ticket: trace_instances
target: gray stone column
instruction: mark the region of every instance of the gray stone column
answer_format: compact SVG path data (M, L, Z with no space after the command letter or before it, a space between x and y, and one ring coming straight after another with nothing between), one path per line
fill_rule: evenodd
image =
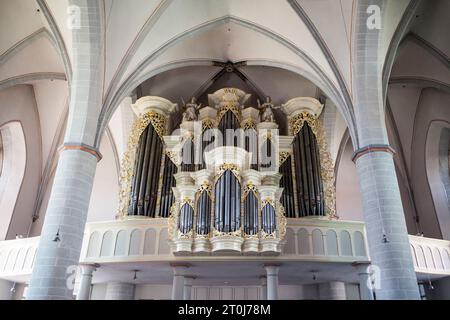
M173 266L173 272L174 274L173 278L172 295L172 300L183 300L184 294L184 289L185 275L186 269L189 267L185 266Z
M188 277L184 277L184 287L183 296L183 300L191 300L192 287L192 283L194 279L194 277L192 277L186 276Z
M78 265L87 214L97 161L96 156L81 150L65 150L61 152L51 194L38 248L28 292L27 299L72 299L72 288L67 287L68 267Z
M271 265L267 265L265 266L267 277L267 300L278 300L278 278L279 266Z
M77 297L77 300L89 300L90 298L91 289L93 273L96 269L97 266L92 264L82 264L84 265L80 265L81 271L81 275L80 286Z
M70 274L66 273L69 267L78 266L86 219L97 161L101 158L96 148L96 140L99 115L102 107L102 95L104 68L104 40L103 10L101 2L86 0L69 0L69 4L79 7L79 25L75 25L69 31L73 40L67 49L71 52L71 66L72 74L70 86L70 102L66 133L63 148L60 155L52 189L37 251L32 275L27 295L27 299L73 299L73 289L66 283Z
M359 287L360 299L363 300L374 300L374 297L372 289L372 285L371 276L368 264L357 264L359 265L355 265L355 266L357 270L359 281Z
M364 153L355 160L359 177L363 204L364 217L367 233L371 262L375 270L374 279L379 286L374 288L377 299L419 299L418 285L413 263L403 210L392 154L384 151Z
M346 300L345 282L335 281L331 281L333 282L323 283L319 284L319 299L322 300Z
M134 300L135 294L135 285L131 283L115 282L111 282L107 284L105 299L106 300Z
M267 278L266 276L262 276L260 277L261 283L261 300L267 300Z
M0 300L12 300L14 295L14 291L13 293L14 287L14 283L9 281L0 279Z
M355 122L349 124L357 128L357 135L353 142L356 150L354 158L359 176L363 207L364 222L366 227L370 256L373 270L380 270L374 274L375 282L381 285L375 287L376 299L419 299L419 291L413 264L401 199L393 160L385 122L385 97L383 89L383 68L388 48L385 40L391 27L392 19L388 11L390 0L359 0L355 7L355 19L352 50L353 56L352 82L353 86L353 108L355 115Z

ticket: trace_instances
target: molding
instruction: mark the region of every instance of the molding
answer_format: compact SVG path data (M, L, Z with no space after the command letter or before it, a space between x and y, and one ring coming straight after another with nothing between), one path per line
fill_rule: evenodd
M49 183L51 180L55 170L57 166L58 152L58 147L62 142L67 123L69 108L69 99L67 98L64 105L61 115L58 121L58 125L55 132L52 143L51 148L49 152L45 166L40 183L36 199L33 217L33 222L39 219L39 215L44 197L47 189L52 187ZM30 224L30 232L32 226Z
M162 0L155 9L150 15L140 30L131 44L128 48L125 54L119 64L117 68L115 73L109 82L105 97L109 96L112 91L117 88L120 80L126 72L127 68L129 65L134 55L137 51L152 28L172 2L174 0Z
M446 83L433 79L425 77L409 76L401 76L397 77L391 77L389 80L389 84L415 84L421 86L425 88L428 87L432 87L441 90L450 94L450 84Z
M0 81L0 90L6 89L13 86L26 83L33 81L46 80L59 80L66 81L67 79L65 73L51 72L39 72L35 73L32 73L20 75L5 79Z
M410 33L406 35L401 44L402 45L408 41L414 42L427 51L432 55L442 62L447 68L450 68L450 58L446 56L444 52L443 52L435 46L421 37L414 33Z
M395 141L395 144L398 149L398 156L394 160L394 164L397 168L396 169L399 175L403 180L403 182L407 191L409 200L413 210L413 216L417 232L421 232L419 223L420 219L417 209L416 203L413 192L410 174L410 169L407 165L403 147L398 128L388 97L386 99L385 116L386 114L386 125L389 136L389 126L392 130L392 134Z
M113 135L109 126L110 125L108 125L105 130L105 132L107 139L108 139L112 149L114 157L116 170L117 172L118 182L117 182L120 187L119 176L120 178L120 158L116 143Z
M69 83L69 87L70 87L72 76L72 67L69 55L68 54L67 48L62 35L58 26L49 7L46 2L46 0L36 0L36 1L42 12L52 32L56 42L56 44L59 50L58 51L62 59L65 68L65 72L67 75L67 79Z
M54 44L54 40L47 30L43 27L29 35L24 38L12 46L6 51L2 54L0 56L0 65L4 64L12 56L19 51L33 42L43 37L46 37L53 44Z
M395 150L390 146L386 144L373 144L366 146L359 149L355 151L352 157L352 161L356 163L357 159L366 154L370 153L379 152L384 152L392 154L390 155L395 155Z
M356 119L353 108L353 103L347 85L336 61L333 56L331 51L328 47L325 40L321 37L320 33L317 29L312 21L308 16L299 3L295 0L287 0L297 14L306 26L320 48L325 57L337 80L342 94L346 103L346 105L352 118L352 120L356 122L355 118ZM357 135L356 138L356 145L359 144Z
M97 158L97 162L99 162L102 158L102 156L98 149L92 147L82 143L64 143L64 145L60 148L60 152L64 151L65 150L78 150L89 153Z
M339 170L339 166L341 162L342 157L344 153L345 149L350 137L349 132L347 127L344 133L340 142L338 151L336 157L334 165L335 187L336 186L338 177Z
M388 83L391 72L398 50L406 31L408 30L411 25L413 17L422 0L411 0L404 12L402 17L391 39L385 58L383 66L382 75L382 83L383 103L385 104L387 95Z

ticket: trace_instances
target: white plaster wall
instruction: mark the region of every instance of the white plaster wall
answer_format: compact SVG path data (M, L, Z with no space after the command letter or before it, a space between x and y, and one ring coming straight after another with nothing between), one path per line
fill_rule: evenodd
M42 166L44 168L48 159L50 150L55 137L56 131L65 107L67 107L68 91L67 82L59 80L45 80L35 82L33 85L39 116L42 139L42 155L43 159Z
M350 138L345 147L339 163L336 180L336 203L337 213L341 220L363 221L363 216L361 194L359 186L359 181L355 165L351 159L353 152L353 148Z
M103 156L102 160L98 163L95 175L93 189L91 196L87 220L88 222L97 221L114 220L118 208L119 200L118 171L116 165L114 153L110 141L105 134L102 138L100 146L100 151Z

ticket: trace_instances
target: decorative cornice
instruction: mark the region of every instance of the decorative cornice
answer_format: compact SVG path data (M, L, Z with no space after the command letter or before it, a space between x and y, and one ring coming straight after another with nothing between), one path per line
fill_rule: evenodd
M60 148L60 152L66 150L78 150L89 153L90 154L96 157L98 162L102 159L102 156L98 149L92 147L82 143L64 143L64 145Z
M380 152L386 152L392 154L390 155L395 155L395 150L390 146L386 144L371 144L366 146L355 151L352 157L352 161L356 163L356 160L362 156L369 153Z

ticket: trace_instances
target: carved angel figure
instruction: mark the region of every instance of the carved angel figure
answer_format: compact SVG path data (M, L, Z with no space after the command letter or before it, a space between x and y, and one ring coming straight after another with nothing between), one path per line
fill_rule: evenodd
M266 103L265 101L262 105L259 99L257 99L258 107L258 109L262 110L261 121L268 122L274 122L274 116L273 109L279 109L282 107L280 106L274 106L269 96L266 97Z
M201 108L202 104L197 104L196 102L196 98L192 97L190 102L186 103L185 103L183 97L182 100L184 110L183 115L183 121L196 121L198 118L197 111Z

